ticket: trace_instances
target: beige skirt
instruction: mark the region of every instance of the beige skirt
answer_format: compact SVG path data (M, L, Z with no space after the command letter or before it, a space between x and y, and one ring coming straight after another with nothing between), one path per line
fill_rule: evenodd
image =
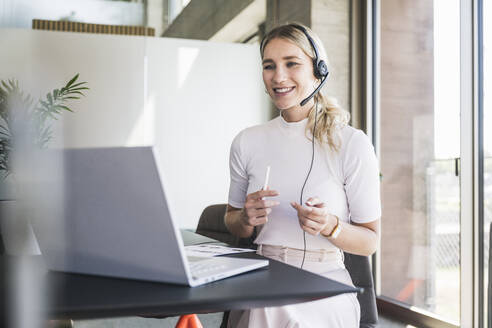
M229 317L228 328L244 328L248 327L255 328L317 328L321 327L348 328L358 328L360 319L360 307L355 293L343 294L315 301L277 307L255 308L247 310L232 310ZM303 269L346 284L353 286L350 276L343 263L343 253L339 250L332 251L321 250L317 251L306 251ZM303 250L279 246L259 245L257 253L271 259L277 260L300 268L302 262Z

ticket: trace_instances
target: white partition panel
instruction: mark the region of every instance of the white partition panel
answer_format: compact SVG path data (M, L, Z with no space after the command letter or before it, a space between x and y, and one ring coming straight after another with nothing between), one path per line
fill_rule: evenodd
M87 96L70 103L70 107L74 109L75 113L65 113L59 124L55 124L55 129L60 130L63 126L63 133L58 132L49 146L56 147L97 147L126 145L135 133L135 124L144 107L144 63L145 47L144 38L43 31L33 31L21 29L0 29L0 40L5 41L5 51L0 51L0 79L14 78L19 80L20 87L28 91L36 98L43 97L54 88L61 88L75 73L80 73L79 80L88 82L89 90L85 92ZM133 140L134 144L142 144L143 140Z
M61 85L78 71L81 79L88 82L90 88L85 98L72 103L75 113L65 113L63 119L54 126L58 132L50 146L86 147L156 145L159 155L159 161L165 172L167 184L181 227L194 228L204 207L211 203L226 202L229 183L228 157L230 144L234 136L243 128L266 121L269 114L269 108L262 81L259 54L256 46L175 39L101 35L10 29L0 29L0 46L8 51L0 52L0 79L16 78L27 91L40 96Z
M182 226L194 226L203 208L212 203L226 202L229 182L229 174L228 161L230 144L234 136L243 128L267 120L269 113L268 106L261 76L259 52L255 46L239 44L230 44L174 39L149 39L147 44L149 81L147 99L148 110L155 113L154 137L165 169L167 181L172 189L173 198L178 207Z

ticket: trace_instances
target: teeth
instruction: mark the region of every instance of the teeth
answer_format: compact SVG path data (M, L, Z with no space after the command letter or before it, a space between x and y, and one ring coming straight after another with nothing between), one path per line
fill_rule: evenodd
M287 88L277 88L273 89L276 91L274 92L282 93L287 92L293 89L291 86L290 88L286 87Z

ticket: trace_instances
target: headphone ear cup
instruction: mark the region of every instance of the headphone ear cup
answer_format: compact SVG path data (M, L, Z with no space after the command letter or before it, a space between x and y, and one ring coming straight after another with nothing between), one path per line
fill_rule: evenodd
M317 68L315 72L316 77L320 79L328 75L329 72L328 69L326 62L323 60L319 60L316 66L316 68Z

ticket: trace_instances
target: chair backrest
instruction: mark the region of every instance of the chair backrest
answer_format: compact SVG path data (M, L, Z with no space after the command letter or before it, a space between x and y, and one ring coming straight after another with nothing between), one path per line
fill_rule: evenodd
M227 205L222 204L218 204L216 205L211 205L205 208L202 213L200 217L198 225L196 229L196 233L200 234L231 245L236 245L238 238L229 233L224 221L224 217Z
M361 315L360 328L369 328L376 327L378 320L378 315L374 288L371 268L368 256L367 257L344 253L345 257L345 265L350 275L355 286L363 288L363 292L357 295L361 308ZM226 204L209 205L202 213L196 231L197 233L238 247L253 247L254 236L246 239L242 239L232 236L225 226L224 217L227 206Z
M227 206L226 204L218 204L214 205L211 205L205 208L201 214L197 228L196 233L206 236L225 243L239 247L250 248L257 248L253 243L255 236L251 236L250 238L238 238L230 233L225 225L224 218Z
M363 288L363 291L357 295L358 300L361 308L360 328L371 328L377 326L378 319L378 315L375 290L374 289L373 279L371 267L368 257L356 255L344 252L344 260L345 266L350 275L355 286Z

